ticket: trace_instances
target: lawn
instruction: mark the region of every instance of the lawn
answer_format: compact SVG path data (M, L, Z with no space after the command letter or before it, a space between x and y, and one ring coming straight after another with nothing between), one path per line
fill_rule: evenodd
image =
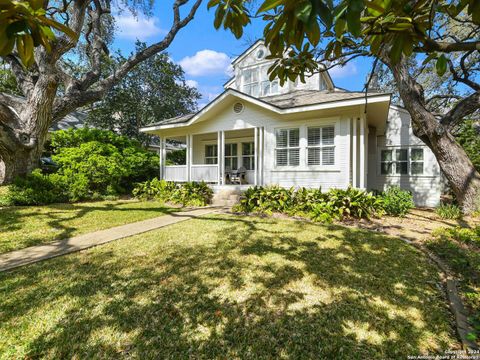
M173 210L157 202L145 202L133 200L120 200L118 201L108 201L72 204L56 204L44 206L26 207L12 207L0 208L0 253L2 253L52 241L128 223L160 216Z
M111 243L82 252L32 265L0 275L0 353L3 358L135 358L144 359L167 358L245 358L260 359L347 358L351 359L404 358L408 355L431 353L459 345L451 326L451 316L440 290L437 270L421 253L400 240L371 232L338 226L326 226L288 220L222 215L210 215Z

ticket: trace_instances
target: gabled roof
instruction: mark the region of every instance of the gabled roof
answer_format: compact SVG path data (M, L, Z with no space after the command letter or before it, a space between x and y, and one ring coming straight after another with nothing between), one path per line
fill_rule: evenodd
M263 44L263 40L261 39L259 39L251 46L245 50L245 51L232 61L231 65L233 66L251 53L258 45Z
M222 102L227 98L232 96L274 112L280 114L326 109L335 107L360 105L364 103L367 98L368 103L384 101L390 102L391 93L375 93L369 92L367 95L362 92L330 91L300 90L286 94L271 96L259 99L230 88L224 92L202 109L196 113L163 120L141 129L142 132L149 132L158 130L191 125L206 114L213 108Z

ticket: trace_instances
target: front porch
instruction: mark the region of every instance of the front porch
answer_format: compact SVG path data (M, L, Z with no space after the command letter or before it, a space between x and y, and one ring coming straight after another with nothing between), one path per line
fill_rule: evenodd
M165 137L160 138L160 178L165 180L179 182L195 181L199 182L203 181L214 185L218 188L225 186L239 186L243 188L253 185L263 185L264 131L263 126L246 129L195 134L187 134L183 136ZM185 159L179 164L167 164L166 141L172 141L178 144L178 148L185 148ZM240 172L242 181L232 181L235 172Z

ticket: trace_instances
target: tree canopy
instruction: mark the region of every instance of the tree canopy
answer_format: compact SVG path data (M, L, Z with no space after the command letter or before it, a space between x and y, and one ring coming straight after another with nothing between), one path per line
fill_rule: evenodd
M139 132L139 128L156 121L193 112L197 109L196 101L201 97L196 89L188 86L185 81L184 72L181 67L170 60L167 53L160 53L148 59L137 66L109 91L103 100L92 105L88 115L87 122L94 127L113 131L139 140L145 144L151 137ZM112 66L117 67L127 59L120 54ZM147 45L137 42L137 51L144 49Z

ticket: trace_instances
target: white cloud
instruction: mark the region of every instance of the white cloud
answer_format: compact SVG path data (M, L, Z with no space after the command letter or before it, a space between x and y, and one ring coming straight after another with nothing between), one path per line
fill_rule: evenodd
M358 70L355 64L351 62L348 62L345 66L338 65L329 70L329 73L332 78L335 79L343 78L351 76L357 74Z
M197 52L195 55L186 57L179 61L179 63L187 74L191 76L201 76L219 74L225 74L230 76L232 72L231 65L231 58L226 54L212 50L206 49Z
M188 78L185 82L187 86L195 88L197 88L198 90L199 84L197 81L189 79Z
M160 28L158 24L158 18L156 17L146 18L145 16L141 15L136 16L130 13L126 14L118 15L115 18L118 31L117 34L119 38L135 40L138 39L144 41L150 38L160 34L164 34L166 32Z

